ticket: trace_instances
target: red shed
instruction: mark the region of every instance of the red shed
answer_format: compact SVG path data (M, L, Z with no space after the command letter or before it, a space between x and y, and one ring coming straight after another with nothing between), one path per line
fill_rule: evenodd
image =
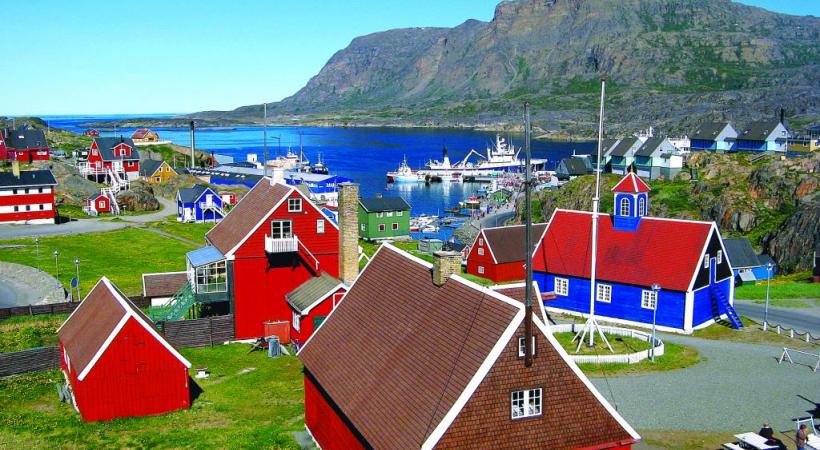
M152 321L104 276L57 331L62 352L61 367L73 393L73 403L85 421L102 421L117 418L160 414L190 407L190 398L188 369L192 366L155 328Z
M524 263L526 256L524 249L525 245L525 225L516 225L482 229L471 246L467 259L467 273L499 282L522 280L525 278ZM546 228L546 224L533 224L533 244L537 243Z
M111 213L111 208L110 199L100 194L96 194L87 199L86 211L88 214L95 215L102 213Z
M342 282L326 273L322 273L320 277L315 277L307 281L286 296L287 302L291 308L293 317L291 323L291 337L298 345L305 343L330 313L339 303L346 292L347 288Z

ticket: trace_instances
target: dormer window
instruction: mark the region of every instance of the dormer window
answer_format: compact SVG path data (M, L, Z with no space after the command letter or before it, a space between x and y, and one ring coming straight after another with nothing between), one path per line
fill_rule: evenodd
M288 212L301 212L302 210L302 199L300 198L290 198L288 201Z
M639 205L639 211L638 215L641 216L645 216L646 214L646 200L644 197L640 197L638 205Z
M540 416L542 413L542 388L514 391L511 394L511 419L517 419Z
M620 201L620 215L623 216L628 216L630 212L630 207L629 200L626 198L622 198Z

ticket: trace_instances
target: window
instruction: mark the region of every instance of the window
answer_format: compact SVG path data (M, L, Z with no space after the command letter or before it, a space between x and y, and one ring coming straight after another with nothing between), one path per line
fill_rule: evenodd
M623 216L628 216L630 211L630 206L628 198L623 197L620 201L620 215Z
M484 254L484 250L483 248L479 248L478 250L478 254L479 256L483 256L485 253Z
M155 179L154 177L155 181L159 183L160 181L161 183L161 177L155 177Z
M195 268L196 276L196 293L227 292L227 274L226 261L223 260Z
M382 218L384 213L382 212L377 212L376 215L377 218Z
M518 357L524 357L525 353L525 337L521 336L522 337L518 337ZM532 336L531 349L531 353L534 357L536 353L536 341L535 336Z
M325 233L325 221L322 219L317 219L316 224L316 230L317 234L321 234Z
M392 223L392 230L396 231L397 230L399 229L399 224L397 223Z
M396 214L397 217L402 217L403 215L403 211L397 211Z
M18 194L18 189L12 189L12 193L15 195Z
M479 240L478 244L481 246L485 245L484 244L484 242L483 238L479 238Z
M485 272L484 266L478 266L478 270L477 268L479 274L484 274Z
M43 188L38 188L38 193L43 193Z
M366 224L361 224L360 227L361 231L366 231Z
M646 201L645 197L641 196L639 199L639 216L643 216L646 215Z
M39 204L39 210L42 210L40 211L44 210L44 204Z
M542 388L538 388L534 389L519 391L513 391L511 394L511 415L512 419L516 419L529 417L540 416L542 413Z
M385 224L379 224L379 226L378 231L383 232L387 229L386 228Z
M716 256L716 260L717 264L721 264L722 262L722 250L718 250Z
M300 198L291 198L289 199L288 200L288 212L301 212L302 210L302 199Z
M293 320L292 318L293 327L296 331L300 331L300 322L301 316L300 318L300 313L296 312L293 312Z
M19 207L20 206L16 205L14 207L14 212L18 212L19 211Z
M283 239L292 237L292 222L289 220L279 220L271 222L271 239Z
M386 213L386 217L393 217L393 211L389 211L387 212Z
M655 291L647 290L643 290L642 292L641 307L645 309L650 309L654 310L656 307L657 298L657 294Z
M568 280L563 278L555 278L555 294L557 295L568 296Z
M596 300L604 303L611 303L611 293L612 289L611 285L599 284L597 285Z
M703 264L703 268L707 270L710 266L710 256L707 252L704 256Z

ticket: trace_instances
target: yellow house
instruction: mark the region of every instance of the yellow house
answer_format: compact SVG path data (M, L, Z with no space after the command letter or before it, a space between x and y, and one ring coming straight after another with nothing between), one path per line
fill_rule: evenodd
M140 177L151 183L159 183L164 182L177 175L177 173L167 162L158 160L147 159L140 163Z

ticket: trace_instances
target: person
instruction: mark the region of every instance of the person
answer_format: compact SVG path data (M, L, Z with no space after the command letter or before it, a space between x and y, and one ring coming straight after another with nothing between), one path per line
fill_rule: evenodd
M766 444L768 445L777 446L779 450L786 450L787 448L780 439L774 438L774 432L772 428L768 423L764 423L762 429L757 433L766 439Z
M801 424L796 434L795 438L797 450L805 450L807 442L807 424Z

